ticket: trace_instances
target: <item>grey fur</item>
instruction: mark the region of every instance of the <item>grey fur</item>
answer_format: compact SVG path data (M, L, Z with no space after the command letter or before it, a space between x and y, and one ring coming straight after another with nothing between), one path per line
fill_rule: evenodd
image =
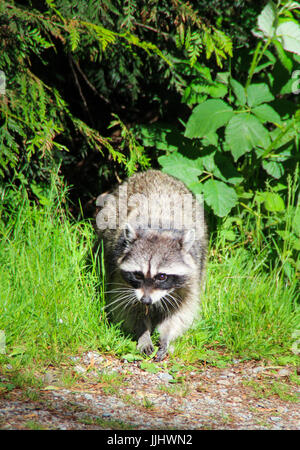
M108 291L107 296L107 309L112 320L116 322L122 321L122 327L136 337L140 351L150 355L154 350L151 339L151 333L157 328L160 335L160 345L155 360L162 360L166 354L170 342L182 334L191 326L200 305L201 289L204 277L207 242L204 217L195 215L197 200L192 195L192 226L186 229L174 227L171 219L169 228L164 228L150 221L154 213L159 220L171 213L162 207L159 200L165 196L176 204L179 198L191 193L182 182L157 170L151 170L133 175L122 186L127 192L127 197L122 198L122 193L118 187L111 193L99 196L97 201L102 207L96 218L97 230L99 240L103 239ZM115 222L115 229L105 228L101 222L103 211ZM147 213L143 202L131 202L132 196L150 199ZM118 203L123 202L114 219L113 214ZM141 281L134 278L144 275ZM126 210L127 214L122 214Z

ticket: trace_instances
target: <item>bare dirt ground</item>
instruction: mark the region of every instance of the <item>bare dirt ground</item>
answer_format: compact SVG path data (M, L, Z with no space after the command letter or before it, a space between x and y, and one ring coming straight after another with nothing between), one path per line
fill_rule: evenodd
M182 366L170 372L167 365L160 365L158 373L151 373L151 366L142 369L139 362L128 362L94 352L90 352L72 358L71 383L62 382L62 368L49 367L43 375L43 388L39 389L30 388L24 389L17 388L5 389L5 382L9 387L9 380L0 376L0 429L13 430L19 429L102 430L263 430L300 430L299 385L295 368L267 366L260 362L235 360L233 364L222 369L203 365L191 370L186 370ZM290 374L294 374L291 381Z

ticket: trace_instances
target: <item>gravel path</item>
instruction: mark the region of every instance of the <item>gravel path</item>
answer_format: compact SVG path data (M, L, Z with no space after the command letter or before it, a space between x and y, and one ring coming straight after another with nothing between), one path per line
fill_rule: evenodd
M179 365L174 367L169 364L150 364L138 362L121 361L109 356L103 356L96 352L89 352L79 357L72 357L72 376L75 381L67 389L63 383L62 370L57 368L49 368L43 376L43 388L39 390L30 388L25 391L18 388L6 389L2 387L10 381L0 375L2 392L0 387L0 429L53 429L76 430L85 429L132 430L202 430L206 429L225 430L249 429L300 430L299 383L295 368L287 367L267 367L258 362L241 362L237 360L231 365L223 369L207 366L200 366L191 371ZM150 373L154 369L158 369L156 373Z

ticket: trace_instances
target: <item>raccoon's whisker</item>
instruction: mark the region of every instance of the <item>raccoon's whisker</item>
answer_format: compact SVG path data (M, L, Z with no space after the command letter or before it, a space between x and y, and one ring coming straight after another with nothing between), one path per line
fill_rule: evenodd
M177 294L177 296L175 295L170 294L172 293L168 293L167 296L169 296L175 303L177 307L180 307L180 305L182 302L183 301L181 297Z
M129 307L130 305L129 310L130 310L135 306L136 306L140 303L137 298L133 298L131 301Z
M132 297L128 303L127 303L126 307L130 309L127 310L130 311L134 306L138 304L139 301L138 300L136 297Z
M170 314L170 310L168 304L166 300L168 300L164 297L160 300L162 300L163 311L165 312L165 314L169 316Z
M115 308L110 309L109 312L111 313L116 310L116 309L120 307L125 308L126 308L126 304L128 303L128 299L126 299L128 298L124 299L118 303L118 304L113 307Z
M133 290L126 290L124 291L111 291L112 294L116 294L113 297L113 301L110 302L110 304L112 304L116 301L122 297L127 296L131 296L133 294Z
M165 304L169 312L169 305L173 306L171 301L170 300L167 296L167 295L163 297L164 304Z
M122 307L122 313L128 313L130 311L130 307L128 310L128 305L129 307L131 302L126 302L126 301L119 305L117 305L112 309L108 311L111 313L120 307L121 309Z
M129 298L128 294L122 296L118 296L113 302L108 303L105 307L108 308L106 307L111 307L113 305L123 303L123 301L126 302L130 299Z
M132 292L130 293L122 294L116 298L113 302L108 303L106 306L111 306L117 304L116 306L118 307L120 304L124 305L122 304L130 303L131 301L136 299L136 297Z
M166 296L163 296L160 300L160 305L163 311L168 314L170 313L168 305L168 300L167 302Z
M179 299L169 293L167 296L170 300L176 304L176 306L179 306Z
M133 298L136 298L135 294L133 294L135 293L131 291L131 292L122 293L121 292L117 298L118 299L122 299L127 298L129 300Z
M124 284L120 283L121 284L117 284L114 286L110 286L109 289L132 289L132 287L130 286L128 286Z
M168 313L168 311L166 307L166 305L164 301L164 298L161 298L159 304L160 308L164 311L162 312Z
M131 292L132 290L133 289L125 288L118 288L108 291L104 291L105 294L110 293L114 293L127 292Z
M135 295L134 292L135 291L129 290L125 292L120 292L118 295L119 298L122 297L126 296L131 297L133 295Z
M179 303L178 299L177 299L169 293L164 297L169 304L173 307L176 306L178 308L180 306Z
M118 297L112 302L107 303L105 307L106 308L110 307L115 304L118 303L122 302L124 300L126 301L128 299L128 295L127 295L123 297Z

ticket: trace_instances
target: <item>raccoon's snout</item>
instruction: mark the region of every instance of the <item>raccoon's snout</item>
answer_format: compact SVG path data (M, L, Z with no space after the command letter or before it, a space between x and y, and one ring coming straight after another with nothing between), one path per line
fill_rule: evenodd
M149 305L152 304L152 300L150 296L148 295L143 295L141 299L141 302L145 304L145 305Z

